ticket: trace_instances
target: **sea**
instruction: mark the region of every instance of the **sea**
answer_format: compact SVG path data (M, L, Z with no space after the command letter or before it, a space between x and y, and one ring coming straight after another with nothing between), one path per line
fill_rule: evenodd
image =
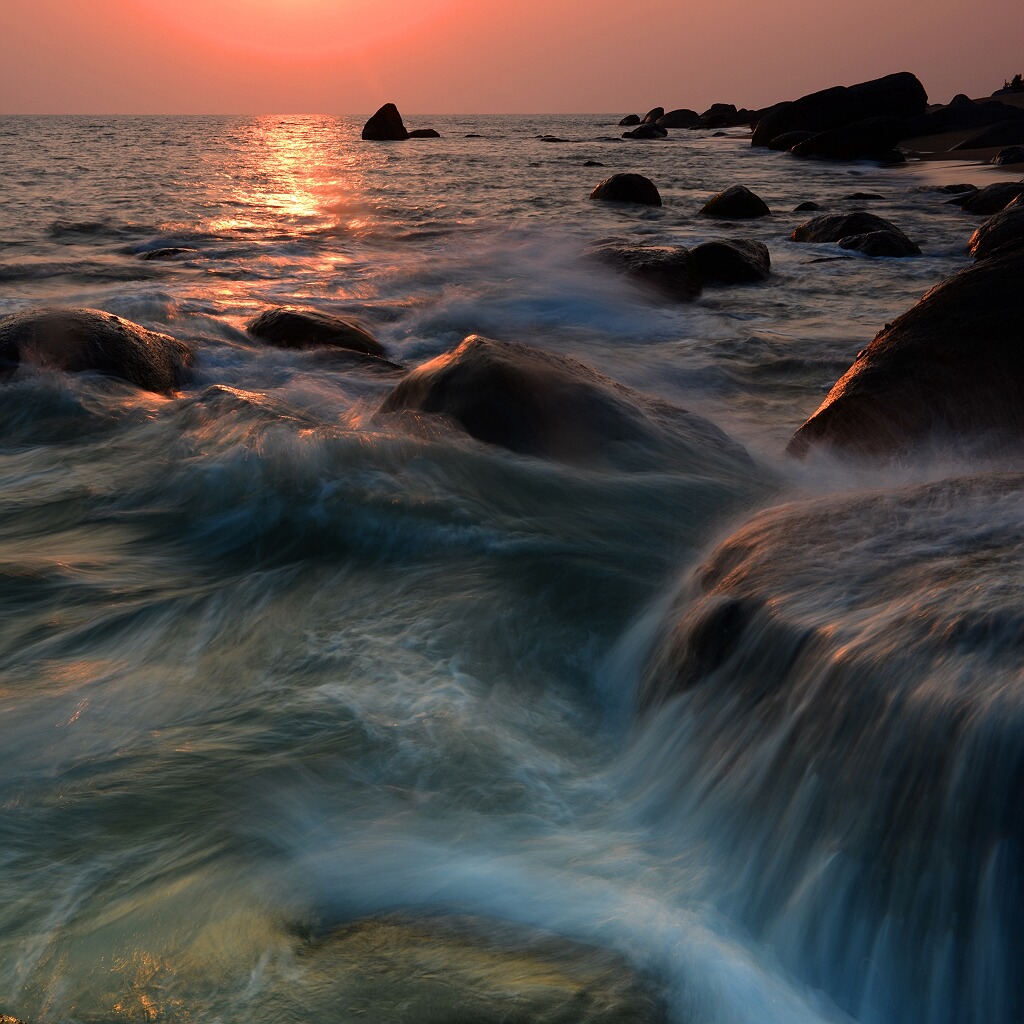
M0 315L53 305L103 309L192 345L196 379L169 397L100 376L21 367L0 385L0 1012L30 1024L483 1024L527 1021L698 1024L1007 1024L1024 1016L1024 501L1019 465L952 442L882 463L816 452L801 461L785 454L787 441L877 332L969 261L965 244L978 223L935 186L999 179L984 165L809 162L750 147L748 131L674 131L667 140L623 141L617 115L406 117L441 138L362 143L362 116L0 117ZM636 440L591 463L520 453L477 440L441 417L379 414L400 376L476 334L565 357L717 428L648 449ZM685 246L734 237L766 243L773 271L764 284L710 287L689 304L656 297L585 254L599 240ZM366 369L319 350L277 350L246 333L254 316L281 305L358 318L402 369ZM892 220L922 247L919 258L889 259L789 240L808 200L829 212L862 208ZM570 999L523 953L541 941L647 986L653 1001L605 1005L581 983ZM591 202L600 180L627 170L654 180L662 207ZM698 213L712 194L746 184L773 212L755 221L719 221ZM367 960L350 936L376 921L390 938ZM411 936L438 933L429 966ZM474 935L443 951L450 921ZM492 958L474 974L463 962L476 946Z

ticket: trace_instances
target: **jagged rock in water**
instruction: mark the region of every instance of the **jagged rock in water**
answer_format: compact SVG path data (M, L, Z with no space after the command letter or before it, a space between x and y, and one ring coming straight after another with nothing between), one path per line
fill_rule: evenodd
M636 173L617 173L598 184L590 194L590 199L617 202L626 202L646 205L661 206L662 200L659 191L652 181L644 176Z
M679 301L690 301L701 294L701 277L689 251L681 246L652 246L613 242L604 242L589 248L588 254L648 289L662 296Z
M1015 451L1024 437L1024 299L1020 283L1024 277L1024 249L984 259L930 290L913 308L884 327L832 389L820 407L797 431L786 450L799 456L818 444L859 455L892 456L934 441L969 447L983 445L986 451L1011 446Z
M0 366L12 370L21 364L68 372L95 372L127 381L145 390L166 394L174 392L191 379L193 352L189 346L167 335L154 332L106 311L84 308L40 308L0 317Z
M768 215L772 212L763 200L744 185L734 185L710 198L699 211L701 215L726 219L750 219Z
M767 279L770 274L770 256L767 247L761 242L751 239L724 239L705 242L690 250L700 278L705 284L727 284L759 282Z
M362 129L361 138L367 141L400 141L408 139L409 135L397 106L393 103L386 103L371 116Z
M290 307L280 307L264 311L248 325L247 330L252 336L276 347L287 349L302 349L320 347L339 348L376 357L384 357L385 349L360 323L313 309L301 309Z

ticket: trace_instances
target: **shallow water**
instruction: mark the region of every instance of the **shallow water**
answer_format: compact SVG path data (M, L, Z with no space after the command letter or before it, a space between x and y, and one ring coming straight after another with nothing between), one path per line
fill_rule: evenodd
M614 118L409 118L444 135L399 145L359 143L360 118L0 118L0 314L47 303L99 307L195 344L198 380L171 400L104 379L22 370L4 386L0 417L0 750L0 1011L32 1022L352 1020L297 936L377 913L456 913L526 925L614 951L656 981L673 1022L946 1020L1011 1020L1021 1005L1012 902L1019 896L1021 817L1012 795L1020 744L1012 593L1024 517L1000 484L942 508L941 531L917 516L916 484L987 468L950 452L882 470L817 459L795 467L781 453L789 436L881 326L966 262L964 244L978 222L919 185L994 178L990 169L809 164L749 148L741 133L677 132L666 142L621 142ZM573 356L621 382L704 415L752 453L750 464L714 450L635 451L604 467L576 467L511 454L430 425L415 433L374 415L395 377L358 372L315 353L265 350L243 332L255 313L284 302L359 316L398 362L413 367L478 333ZM822 534L794 553L786 530L763 541L782 569L756 592L824 640L774 678L772 659L791 633L745 635L739 662L641 712L644 682L701 599L692 572L759 508L816 498L828 522L878 490L898 496L858 544ZM774 276L762 286L709 289L693 305L662 304L580 257L587 243L610 235L661 245L750 236L769 245ZM797 742L796 765L772 754L840 713L822 679L855 646L858 662L837 693L897 685L964 694L959 715L999 725L992 765L972 732L957 770L927 773L940 732L933 711L867 717L844 763ZM921 259L881 260L787 241L804 199L889 216L923 247ZM908 780L899 800L928 807L998 789L987 821L947 828L929 860L926 824L886 843L866 840L895 776ZM926 637L900 665L890 639L925 601L935 637L961 617L966 593L977 602L981 636L950 659ZM590 188L618 169L648 173L666 202L650 211L588 202ZM711 192L744 182L776 211L762 221L717 224L696 215ZM769 729L746 693L751 671L789 696ZM397 1020L387 984L360 1005L361 1020ZM139 256L171 245L194 250L164 261ZM944 587L944 573L969 575L969 588ZM985 877L967 913L968 875ZM931 916L906 910L916 900L936 904Z

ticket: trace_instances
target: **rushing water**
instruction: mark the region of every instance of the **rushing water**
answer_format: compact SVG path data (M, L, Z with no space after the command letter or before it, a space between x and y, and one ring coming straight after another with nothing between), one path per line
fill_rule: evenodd
M811 164L750 148L741 133L676 132L667 142L622 143L613 118L428 118L444 137L398 145L359 143L360 118L0 118L0 314L45 304L99 307L195 344L198 380L170 400L101 378L22 370L3 386L0 407L0 1011L34 1022L404 1020L390 983L362 989L357 1013L297 937L374 915L454 913L534 928L615 952L656 984L672 1022L1007 1022L1021 1013L1021 855L1024 770L1021 481L950 452L886 469L783 458L785 442L877 330L961 265L973 220L921 184L992 177L988 169ZM282 303L359 316L398 362L413 367L476 333L573 356L621 382L706 416L753 456L686 450L594 469L520 456L457 435L374 416L396 378L357 371L315 353L264 349L243 331L255 313ZM580 256L588 242L611 236L658 244L753 236L769 245L774 274L766 285L713 289L689 306L657 302ZM839 210L859 204L896 221L925 251L921 259L877 260L787 241L807 198ZM666 206L647 210L587 202L593 184L616 170L642 170L659 184ZM717 224L696 215L711 192L744 182L776 211L762 221ZM192 250L158 262L140 254L171 245ZM709 628L736 638L732 647L706 643Z

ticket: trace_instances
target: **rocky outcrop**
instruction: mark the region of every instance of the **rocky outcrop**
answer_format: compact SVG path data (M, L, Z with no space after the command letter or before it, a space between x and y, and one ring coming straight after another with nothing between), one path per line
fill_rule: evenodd
M792 241L804 243L836 243L849 236L863 235L876 232L886 232L901 236L911 245L909 238L895 225L881 217L861 210L856 210L846 213L823 214L801 224L789 235Z
M412 138L439 138L439 133L432 129L417 129L413 131L407 130L401 115L394 103L386 103L371 116L362 129L361 138L366 141L402 141Z
M647 124L655 124L660 118L664 116L665 112L664 107L658 106L649 110L640 123Z
M794 156L847 161L862 159L887 159L903 136L904 122L897 118L885 116L861 120L845 126L816 134L793 145L789 150ZM774 139L768 146L774 148Z
M385 350L366 328L354 321L312 309L301 309L290 307L280 307L267 310L254 319L247 327L248 333L266 343L283 349L304 349L320 347L337 348L376 357L385 356Z
M1024 143L1024 118L1017 118L996 123L985 128L952 147L951 152L962 150L969 150L1001 146L1012 146Z
M727 219L750 219L765 216L771 212L766 203L758 196L745 186L735 185L717 194L707 201L699 212L705 216Z
M618 123L619 126L626 127L638 125L641 123L641 117L636 114L631 114L622 118Z
M849 235L840 238L838 243L842 249L859 251L870 257L883 257L902 258L922 255L918 245L910 240L901 230L879 230L861 234Z
M790 131L775 137L767 144L767 148L774 151L780 151L784 152L791 151L794 147L815 137L818 133L806 131Z
M638 139L657 139L667 137L668 133L667 129L655 123L642 123L634 129L623 133L621 138Z
M589 198L595 200L658 206L663 205L659 191L651 180L642 175L634 173L619 173L611 176L598 184L591 193Z
M995 165L1007 165L1024 163L1024 146L1018 145L1014 145L1003 149L992 158L991 163Z
M689 251L681 246L655 246L608 242L593 246L588 252L590 256L627 277L633 282L658 295L678 301L690 301L700 295L702 289L701 276Z
M94 372L127 381L142 389L163 394L171 394L191 379L193 352L189 346L167 335L156 333L110 313L89 308L41 308L0 317L0 368L11 372L21 364L67 372Z
M944 108L932 109L908 120L906 129L908 138L922 136L980 129L1003 122L1024 119L1024 109L997 101L987 101L975 102L960 94Z
M424 129L417 129L409 131L407 136L409 139L424 138L441 138L440 133L431 128L426 128Z
M858 454L892 456L935 439L973 445L982 434L988 445L1019 444L1024 435L1024 301L1019 283L1024 279L1024 250L986 258L929 291L912 309L884 327L832 389L818 410L798 429L787 451L802 456L814 444Z
M657 124L663 128L674 129L688 129L698 126L701 121L701 116L696 112L687 108L679 108L667 112L658 119Z
M970 253L977 259L984 259L1010 250L1024 247L1024 205L1018 202L992 216L973 233L968 246Z
M1024 182L996 182L963 196L958 196L949 202L955 205L960 206L965 212L988 216L1002 210L1008 204L1024 193Z
M703 284L733 284L761 282L770 276L770 256L767 247L761 242L751 239L710 240L697 246L690 253Z
M924 113L927 103L927 94L918 79L907 71L847 87L837 86L769 107L757 123L752 140L753 146L767 146L774 138L791 131L825 132L874 117L894 117L905 120Z

